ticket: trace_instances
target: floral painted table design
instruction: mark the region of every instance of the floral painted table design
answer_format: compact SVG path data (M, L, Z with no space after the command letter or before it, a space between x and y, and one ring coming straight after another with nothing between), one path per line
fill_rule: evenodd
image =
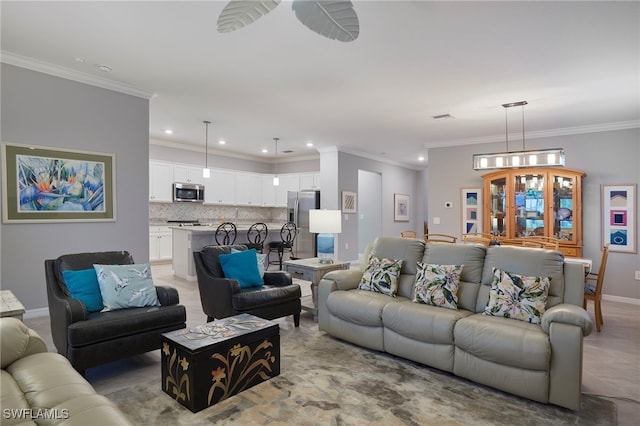
M199 411L253 386L280 374L280 360L279 327L277 323L246 314L241 314L236 316L214 321L203 325L162 334L162 390L194 413Z

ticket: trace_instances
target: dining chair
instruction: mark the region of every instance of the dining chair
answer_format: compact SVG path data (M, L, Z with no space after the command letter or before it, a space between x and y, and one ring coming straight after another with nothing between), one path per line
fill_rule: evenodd
M291 259L295 258L293 249L295 240L297 233L297 225L293 222L287 222L281 227L280 234L280 241L273 241L268 243L268 252L267 259L268 261L267 270L271 264L278 264L281 271L284 254L288 252ZM277 255L277 260L271 260L271 254L274 253Z
M462 234L462 242L465 244L481 244L486 247L491 246L493 241L493 237L491 234L477 233L472 233L468 234Z
M417 238L417 232L413 230L404 230L400 232L402 238L406 238L413 239Z
M228 222L224 222L217 227L214 237L217 245L234 245L237 235L237 229L234 223Z
M247 233L247 237L248 243L245 244L249 249L254 248L258 252L263 254L264 244L268 234L268 228L266 224L261 222L258 222L251 225Z
M425 234L422 239L426 242L435 242L456 243L457 241L457 237L450 235L446 234L433 233L429 234Z
M598 272L596 273L591 272L586 275L586 282L584 289L583 307L586 311L588 299L594 302L594 314L597 332L600 332L603 324L603 319L601 307L602 293L603 284L608 254L609 245L605 244L602 250L602 254ZM595 285L591 283L595 281Z

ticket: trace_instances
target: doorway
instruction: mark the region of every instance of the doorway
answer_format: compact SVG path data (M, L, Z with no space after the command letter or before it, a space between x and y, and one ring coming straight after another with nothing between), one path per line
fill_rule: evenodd
M358 250L359 258L361 258L367 245L373 242L377 237L382 235L382 178L381 174L358 169Z

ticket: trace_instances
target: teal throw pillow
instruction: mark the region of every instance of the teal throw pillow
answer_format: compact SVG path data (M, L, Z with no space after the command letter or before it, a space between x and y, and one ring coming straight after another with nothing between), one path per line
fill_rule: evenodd
M96 272L104 307L103 312L120 309L136 307L159 306L156 289L152 279L150 266L147 262L143 264L115 265L103 265L95 264L94 268Z
M266 270L267 266L267 254L258 253L256 252L258 271L259 269L260 276L264 278L264 274ZM242 251L243 250L238 250L232 247L231 252L232 253L238 253ZM256 249L251 249L254 250Z
M255 248L250 250L240 251L236 253L224 254L219 255L219 259L225 278L234 279L238 281L241 288L259 287L264 285L263 280L258 268L257 257Z
M75 270L66 270L62 271L63 278L72 298L81 300L85 305L87 312L93 312L102 310L104 308L100 289L95 270L93 269Z

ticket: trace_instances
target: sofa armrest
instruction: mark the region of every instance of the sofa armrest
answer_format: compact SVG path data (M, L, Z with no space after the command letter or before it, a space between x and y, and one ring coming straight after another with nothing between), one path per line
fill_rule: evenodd
M564 303L555 306L545 311L542 316L541 323L542 328L548 335L552 323L556 322L581 327L583 336L588 336L593 331L593 324L587 312L583 308L572 304Z
M362 277L363 273L361 270L353 269L355 270L338 270L329 272L323 276L322 280L328 280L334 282L337 290L347 290L356 289Z
M40 336L33 330L29 328L21 321L16 318L8 317L0 319L0 350L1 368L4 369L17 360L32 354L44 352L48 351L46 345Z
M284 286L292 284L292 278L289 272L283 271L265 271L264 276L264 283L268 285L280 286Z
M164 306L176 305L179 304L179 296L178 291L174 287L168 286L156 286L156 290L158 299L161 305Z

